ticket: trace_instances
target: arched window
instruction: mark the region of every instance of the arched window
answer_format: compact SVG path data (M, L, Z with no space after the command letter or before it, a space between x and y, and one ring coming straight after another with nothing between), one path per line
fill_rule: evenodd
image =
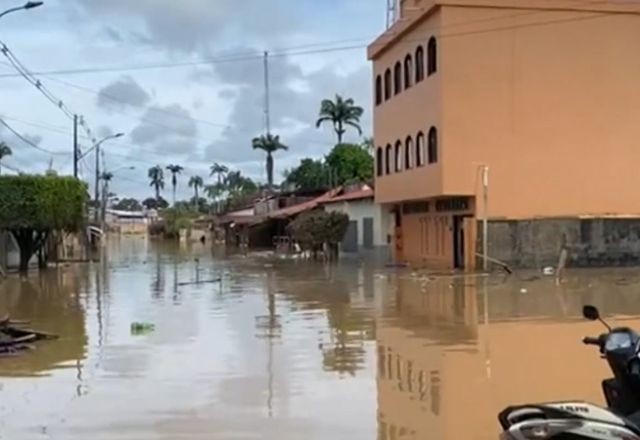
M419 46L416 51L415 58L415 82L418 83L424 79L424 74L425 70L424 69L425 65L424 54L424 50L422 46Z
M438 139L437 130L435 127L431 127L428 136L428 163L432 164L438 162Z
M416 138L416 167L420 167L425 165L425 138L423 133L419 132Z
M385 101L391 98L391 85L392 87L391 80L391 73L390 69L385 70L384 81L384 97Z
M384 159L385 165L385 174L391 174L392 153L392 147L389 143L386 147L385 152L385 161Z
M405 72L404 79L404 86L406 90L412 86L413 72L413 66L412 57L409 53L405 58L404 65Z
M394 72L394 95L401 93L402 89L402 66L400 62L395 63Z
M434 74L437 70L437 45L435 37L431 37L428 43L427 54L428 61L427 72L428 76Z
M403 147L401 141L397 141L396 145L395 146L395 171L398 172L402 171L403 167L402 166Z
M375 91L375 101L376 105L380 105L382 102L382 96L383 98L382 89L382 79L380 75L379 74L376 78Z
M412 139L410 135L406 140L405 145L405 160L404 158L405 169L411 169L413 168L414 158L415 157Z
M382 147L378 147L376 153L376 159L377 175L378 177L383 175L384 166L383 159L383 151Z

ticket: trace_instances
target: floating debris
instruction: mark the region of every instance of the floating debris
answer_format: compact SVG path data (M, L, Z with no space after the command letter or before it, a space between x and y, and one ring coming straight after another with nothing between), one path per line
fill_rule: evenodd
M35 349L34 343L39 341L57 339L57 335L47 333L24 328L20 326L28 325L30 321L24 321L12 320L7 316L0 320L0 356L9 356L16 355L22 352Z
M131 325L131 334L136 336L145 335L151 333L156 330L155 329L155 325L153 323L139 322L133 322Z

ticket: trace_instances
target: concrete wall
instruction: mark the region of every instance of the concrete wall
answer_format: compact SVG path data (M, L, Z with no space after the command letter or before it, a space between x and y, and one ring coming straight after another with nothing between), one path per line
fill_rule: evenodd
M353 201L325 204L324 207L327 212L339 212L347 214L352 221L357 221L358 225L358 243L359 247L364 247L364 218L373 218L374 232L373 230L374 247L387 247L387 236L389 232L389 221L390 215L387 209L381 205L376 205L372 199L366 199Z
M557 265L561 249L565 245L569 252L568 267L621 266L640 265L640 218L614 218L604 219L543 219L523 221L491 221L489 225L489 253L491 257L499 259L517 267L528 267L537 268ZM481 249L481 237L478 237L478 249ZM478 231L482 226L478 224Z

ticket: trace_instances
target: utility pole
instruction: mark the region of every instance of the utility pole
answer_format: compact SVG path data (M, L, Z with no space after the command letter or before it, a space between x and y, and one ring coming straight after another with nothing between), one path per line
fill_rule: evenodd
M100 181L100 143L98 143L96 147L95 154L95 205L94 218L96 223L98 222L99 218L100 194L100 189L99 185Z
M266 134L269 135L270 133L270 96L269 73L269 55L268 51L264 51L264 71L265 93L265 110L264 108L265 116L265 124Z
M74 114L74 126L73 135L74 139L73 150L73 167L74 177L78 179L78 162L79 158L78 137L78 116Z
M483 265L483 269L486 273L488 270L488 198L489 176L489 168L486 164L482 168L483 201Z

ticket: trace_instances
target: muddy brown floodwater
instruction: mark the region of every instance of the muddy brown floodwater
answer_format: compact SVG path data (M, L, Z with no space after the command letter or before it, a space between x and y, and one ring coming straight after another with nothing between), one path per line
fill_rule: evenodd
M640 329L640 270L571 270L563 283L531 273L510 277L443 276L435 279L347 261L333 267L255 257L220 257L206 247L178 248L134 238L111 242L108 261L92 266L68 267L23 281L12 278L0 283L0 314L33 321L35 327L60 334L61 340L39 344L36 350L20 357L0 359L0 438L13 439L324 439L497 439L496 412L511 403L564 399L583 399L603 403L598 384L608 371L595 350L580 343L582 337L602 331L598 324L580 320L581 305L594 302L611 318ZM131 334L131 322L155 323L155 331L140 335ZM222 284L188 284L223 276Z

